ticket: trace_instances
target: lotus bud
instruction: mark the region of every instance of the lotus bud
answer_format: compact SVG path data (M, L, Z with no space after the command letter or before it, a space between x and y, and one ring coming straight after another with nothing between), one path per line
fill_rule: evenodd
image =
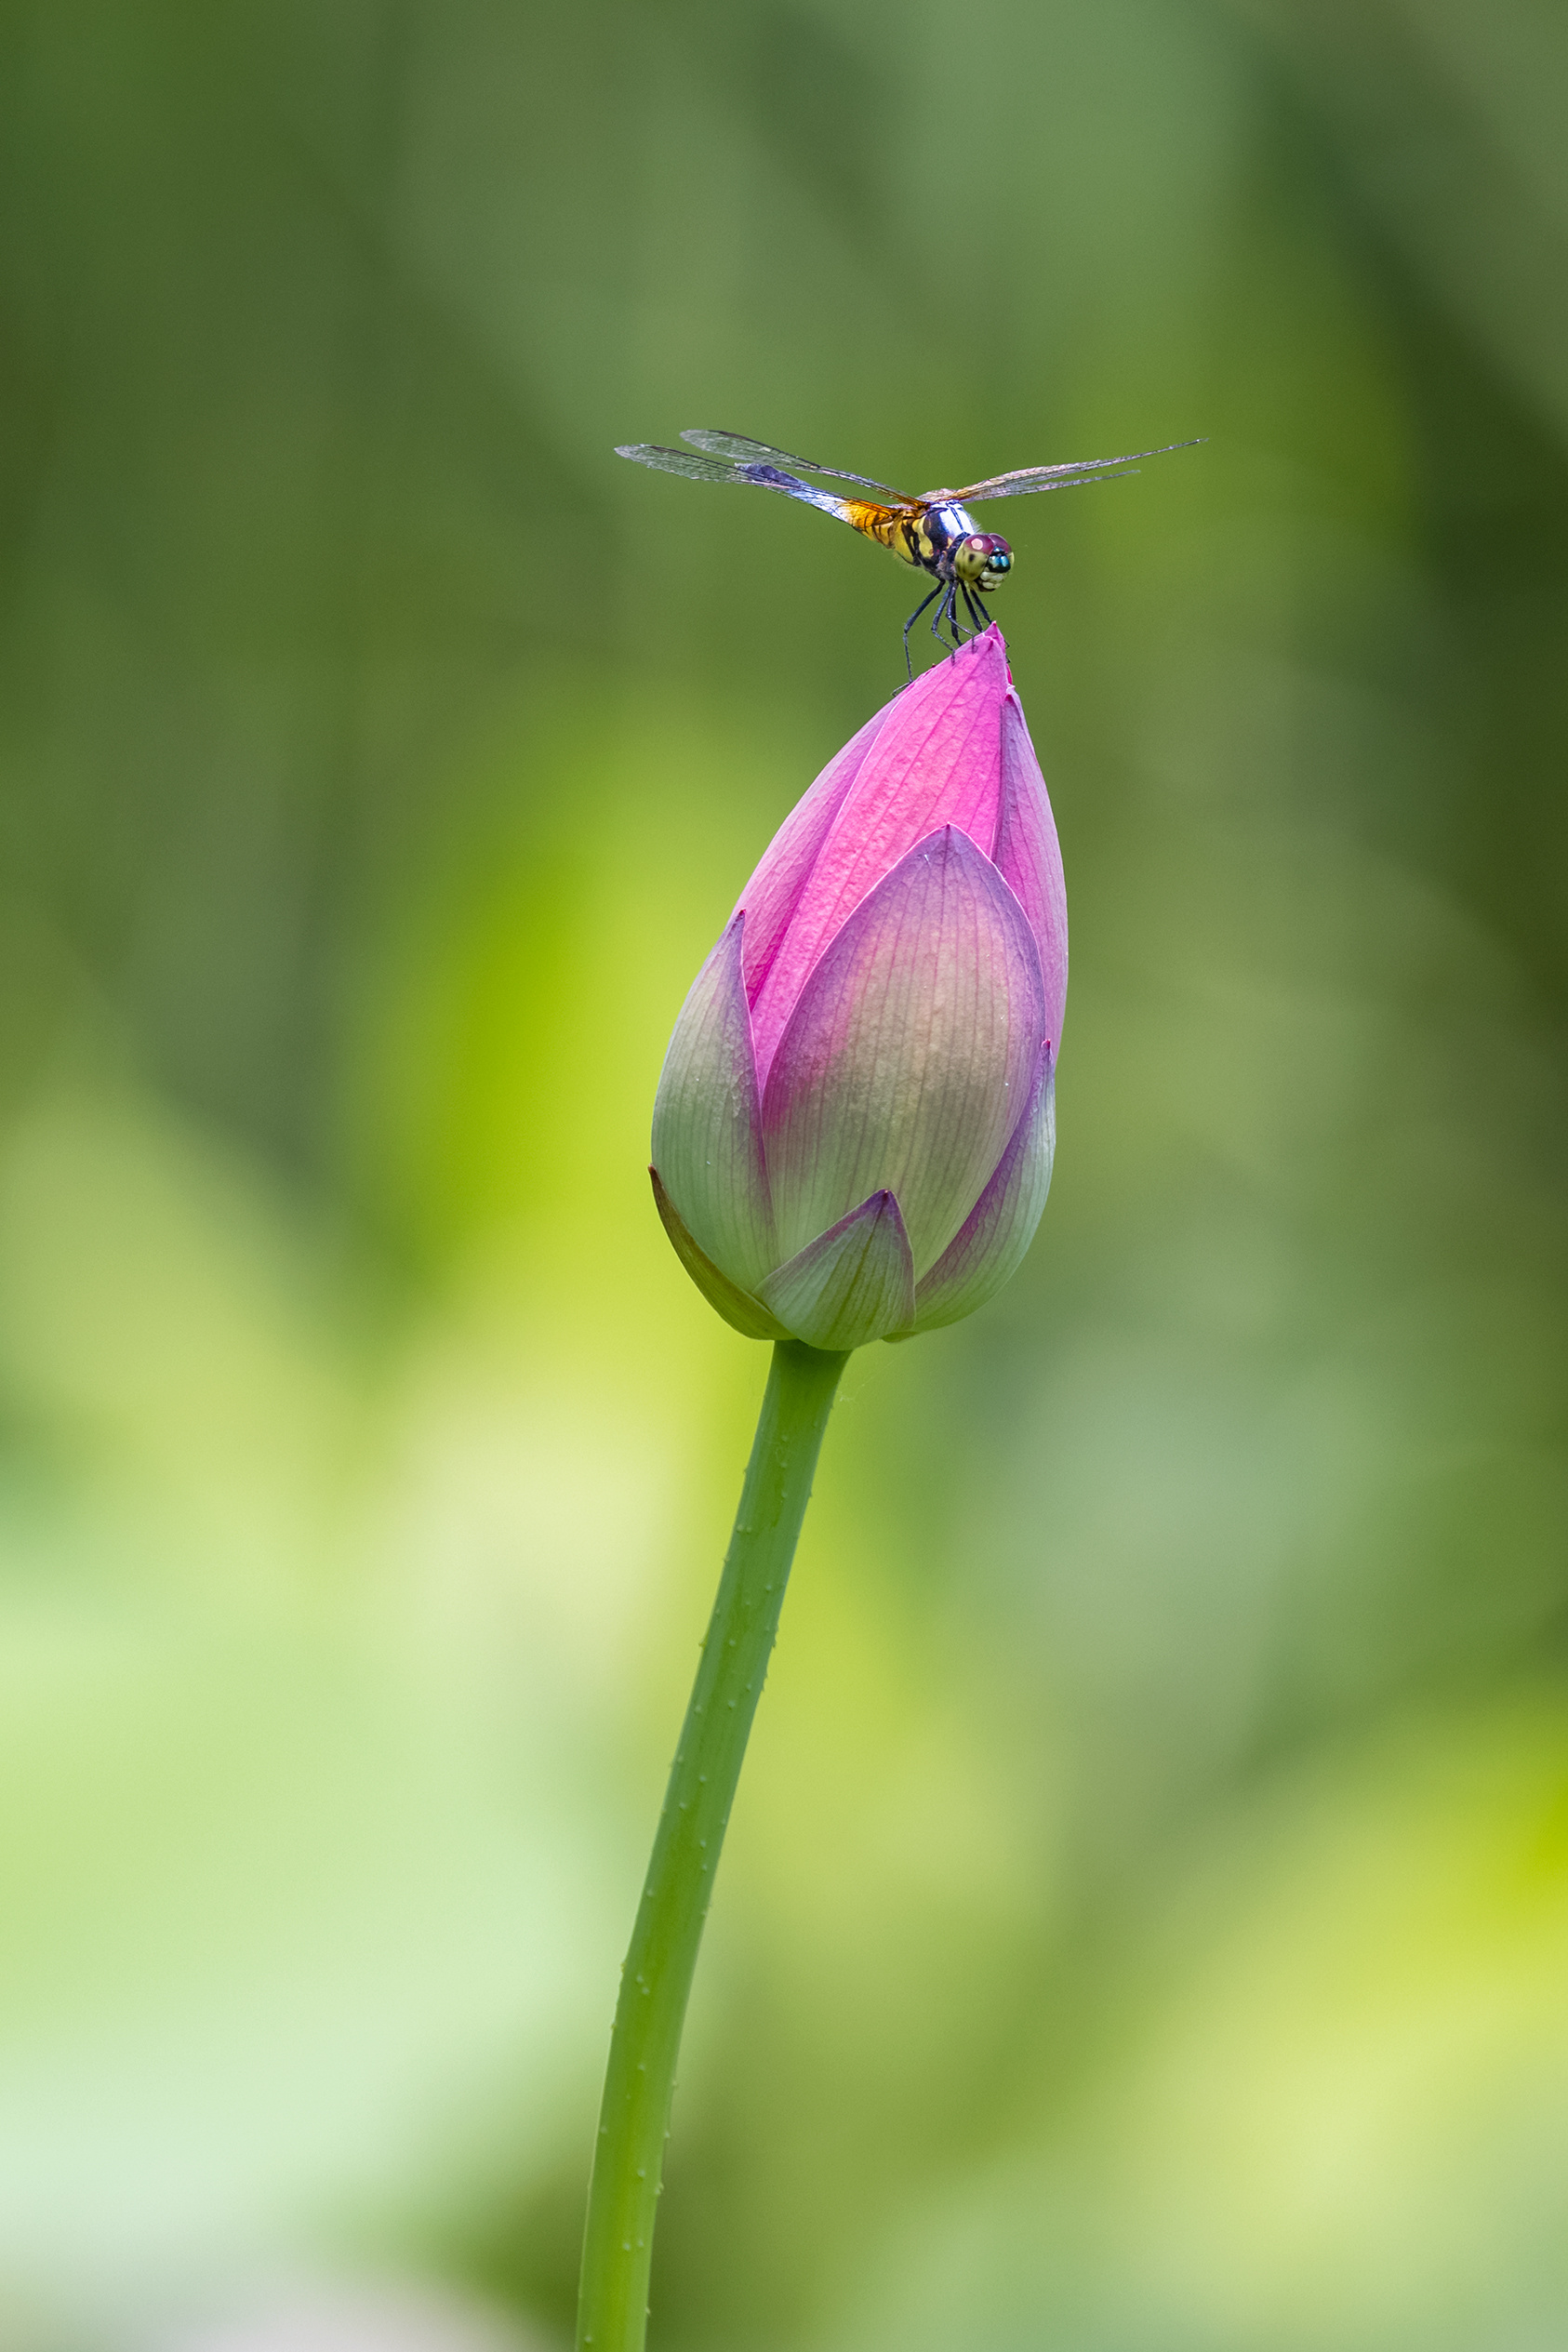
M689 993L671 1037L654 1107L652 1178L659 1213L683 1263L713 1306L741 1333L837 1351L959 1321L990 1297L1017 1269L1043 1212L1054 1151L1054 1078L1068 976L1065 890L1056 829L999 631L992 626L905 688L830 764L771 843Z

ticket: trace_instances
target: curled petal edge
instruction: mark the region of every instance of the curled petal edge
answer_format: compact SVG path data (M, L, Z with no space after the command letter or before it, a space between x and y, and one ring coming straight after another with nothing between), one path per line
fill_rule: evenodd
M734 1328L748 1337L773 1341L787 1340L793 1335L749 1293L742 1290L716 1267L693 1239L669 1196L655 1167L649 1169L657 1208L672 1246L690 1278L713 1308Z
M749 1292L777 1261L774 1222L761 1135L760 1107L749 1013L743 983L745 918L737 913L705 961L677 1017L661 1072L653 1112L652 1156L692 1238L737 1289Z
M847 1350L902 1331L910 1324L916 1307L912 1256L897 1199L889 1189L877 1190L770 1275L760 1290L764 1304L786 1322L793 1335L820 1349Z
M1068 982L1068 933L1066 896L1059 843L1046 789L1018 698L1011 689L1001 711L1000 734L1002 782L992 860L1022 906L1040 950L1045 995L1045 1034L1058 1053Z
M1040 1223L1049 1189L1055 1149L1054 1056L1047 1043L1029 1107L995 1172L958 1235L917 1285L915 1317L910 1330L887 1335L897 1340L959 1322L990 1300L1015 1274Z

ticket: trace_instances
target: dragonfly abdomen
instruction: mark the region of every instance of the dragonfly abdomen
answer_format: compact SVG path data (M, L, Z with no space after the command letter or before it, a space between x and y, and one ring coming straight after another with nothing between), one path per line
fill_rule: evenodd
M844 519L863 535L876 541L906 562L917 565L921 559L907 544L911 533L913 518L883 505L867 501L844 499L839 508Z

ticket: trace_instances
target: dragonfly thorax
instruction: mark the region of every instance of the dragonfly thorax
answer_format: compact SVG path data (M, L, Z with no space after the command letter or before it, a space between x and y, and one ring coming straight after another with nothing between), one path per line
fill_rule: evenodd
M917 508L904 518L908 559L940 578L953 578L954 560L961 546L976 533L973 520L964 509L955 501Z
M958 502L933 504L927 510L927 526L940 542L950 546L976 533L976 525L968 511Z

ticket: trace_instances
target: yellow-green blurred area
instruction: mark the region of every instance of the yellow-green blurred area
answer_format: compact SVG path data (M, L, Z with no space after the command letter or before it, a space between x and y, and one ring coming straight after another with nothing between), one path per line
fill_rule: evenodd
M910 576L819 514L625 466L611 445L717 424L910 486L1207 435L1128 480L984 512L1017 551L997 605L1062 830L1074 929L1055 1195L1022 1275L970 1323L855 1359L833 1418L694 1998L654 2279L657 2352L1535 2352L1568 2341L1568 20L1544 0L13 0L0 21L0 2341L9 2352L112 2352L179 2342L269 2292L420 2293L516 2343L564 2344L616 1974L765 1371L689 1286L658 1228L644 1167L659 1056L686 985L772 831L823 762L897 685Z

